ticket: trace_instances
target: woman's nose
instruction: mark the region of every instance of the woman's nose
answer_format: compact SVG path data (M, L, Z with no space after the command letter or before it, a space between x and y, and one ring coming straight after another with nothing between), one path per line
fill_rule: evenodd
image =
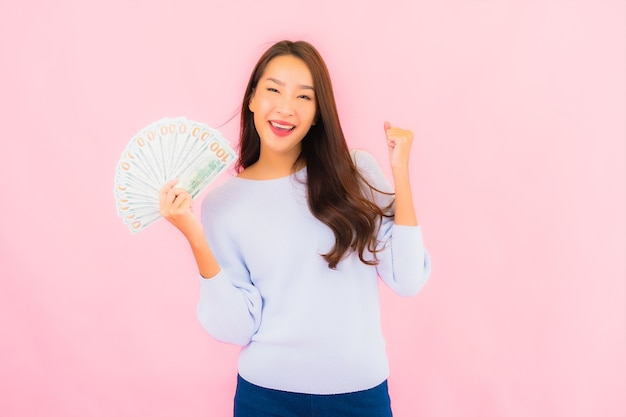
M293 111L293 104L290 98L284 97L282 97L279 101L277 107L277 111L282 114L292 115Z

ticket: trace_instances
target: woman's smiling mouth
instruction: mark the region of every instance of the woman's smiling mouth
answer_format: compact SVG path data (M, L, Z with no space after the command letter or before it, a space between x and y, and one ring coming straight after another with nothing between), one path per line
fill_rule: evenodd
M282 122L273 121L269 121L269 124L272 130L276 135L281 136L285 136L292 132L295 128L296 126L294 125Z

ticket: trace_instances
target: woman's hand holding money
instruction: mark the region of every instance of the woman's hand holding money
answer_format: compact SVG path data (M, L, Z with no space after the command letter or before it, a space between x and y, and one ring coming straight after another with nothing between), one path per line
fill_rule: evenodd
M220 267L213 255L204 235L204 230L202 224L192 212L193 201L191 195L186 190L174 187L178 180L172 180L165 184L160 191L160 214L182 232L188 240L195 258L200 275L205 278L210 278L216 275L220 271Z
M193 201L191 195L185 190L181 188L174 188L178 180L176 179L166 183L160 191L160 213L164 218L175 226L188 238L202 230L202 225L192 212Z

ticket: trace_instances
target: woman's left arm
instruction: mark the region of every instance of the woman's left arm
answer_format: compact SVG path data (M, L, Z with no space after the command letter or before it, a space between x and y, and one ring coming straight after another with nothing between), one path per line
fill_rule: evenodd
M409 163L410 151L413 139L413 134L411 131L391 126L390 122L384 122L384 128L387 139L387 143L389 150L389 157L395 188L395 224L406 226L419 226L414 206L410 182L409 171Z
M431 270L430 258L424 246L421 229L417 220L409 178L409 156L414 134L410 131L392 126L386 121L384 125L389 151L389 158L395 187L394 216L392 225L387 223L383 228L382 240L387 246L386 250L379 257L380 262L377 268L380 278L398 294L408 296L417 294L427 281Z

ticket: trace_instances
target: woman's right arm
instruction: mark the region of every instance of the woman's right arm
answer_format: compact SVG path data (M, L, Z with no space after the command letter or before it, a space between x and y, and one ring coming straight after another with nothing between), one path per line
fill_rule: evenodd
M208 242L203 225L191 211L192 203L192 196L184 189L174 188L176 179L167 183L160 192L160 214L182 232L189 242L200 274L200 297L197 307L198 319L207 332L220 341L245 347L259 328L262 310L262 298L258 290L252 283L246 268L234 254L235 250L224 242L220 246L222 250L220 259L224 261L223 268L218 262Z
M160 214L182 232L187 239L189 243L198 268L199 273L203 278L208 279L213 277L219 273L221 268L206 240L203 227L201 223L191 210L193 202L191 195L185 189L173 188L178 180L172 180L163 187L160 192Z

